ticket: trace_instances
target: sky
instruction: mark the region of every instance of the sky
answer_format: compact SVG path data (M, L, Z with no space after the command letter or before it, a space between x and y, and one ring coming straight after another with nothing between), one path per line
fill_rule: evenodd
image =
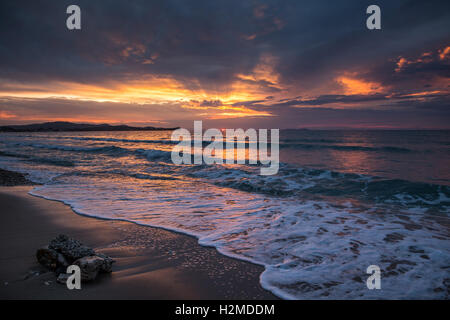
M37 1L1 0L0 5L0 125L60 121L140 125L192 127L194 120L203 120L206 127L229 128L307 128L450 129L450 1L323 1L279 0L267 1L245 0L104 0L100 1L70 0ZM68 30L66 26L66 8L73 3L81 8L81 30ZM376 3L381 9L381 30L366 29L366 7Z

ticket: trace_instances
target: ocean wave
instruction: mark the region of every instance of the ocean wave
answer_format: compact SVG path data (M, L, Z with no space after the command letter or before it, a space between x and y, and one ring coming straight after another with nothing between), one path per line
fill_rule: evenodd
M134 151L136 154L145 156L149 161L157 161L155 160L163 161L167 161L171 159L171 152L169 151L165 151L153 149L138 149Z
M0 151L0 156L3 156L17 158L22 159L28 162L32 162L36 163L47 164L51 165L67 167L71 167L75 166L75 163L71 161L63 159L48 158L40 157L35 157L28 155L23 154L15 153Z
M214 184L243 191L281 197L290 197L294 196L307 198L348 197L365 201L398 203L406 206L410 205L419 206L431 206L439 211L445 211L450 205L450 190L448 186L369 176L359 174L336 172L327 170L304 168L298 167L284 163L280 163L279 174L272 176L262 176L258 174L261 166L243 165L230 166L226 165L197 165L165 166L153 167L160 172L175 175L184 175L203 179ZM99 154L111 156L132 156L143 157L150 163L171 163L171 151L152 149L137 149L115 146L87 146L55 145L36 143L21 142L20 145L53 150ZM74 162L56 158L21 156L31 161L64 166L73 166ZM403 151L403 148L384 147L383 150L390 150Z
M73 167L75 166L74 162L62 159L44 158L27 158L26 161L27 161L44 164L59 166L66 167Z
M238 168L234 168L223 166L194 166L183 169L185 173L190 176L200 178L215 184L247 192L257 193L275 196L290 197L294 196L305 199L350 198L378 203L388 203L400 205L405 207L418 206L424 206L434 209L434 212L447 214L450 207L450 186L408 181L399 179L389 179L358 174L337 172L326 170L299 168L282 163L278 174L273 176L263 176L256 174L257 166L242 166Z
M262 176L257 173L261 168L257 165L238 165L234 166L222 165L192 165L170 166L165 169L170 173L202 178L206 181L222 186L244 191L276 196L287 197L295 195L309 198L314 197L336 197L349 196L359 199L374 201L387 201L409 205L419 205L449 206L450 190L448 186L394 179L388 179L351 173L345 173L326 170L296 167L285 163L280 163L280 169L278 174L273 176ZM171 151L152 149L135 149L112 146L95 147L43 146L47 148L53 148L57 150L89 152L90 153L100 153L113 156L126 155L142 156L151 163L156 162L171 163Z
M102 153L108 155L114 155L114 156L131 154L135 150L126 148L111 145L111 146L87 147L83 147L67 145L44 144L38 143L18 142L9 145L16 146L22 146L35 148L39 149L54 150L66 152L94 153Z
M281 143L303 142L312 143L344 143L347 141L343 140L327 139L311 139L305 138L301 139L297 138L293 138L291 139L281 139ZM352 141L355 142L357 141Z
M416 151L406 148L390 146L373 147L354 145L333 145L315 144L293 143L280 143L280 149L294 148L295 149L304 149L308 150L315 149L330 149L342 151L364 151L373 152L377 151L387 152L408 153Z
M88 141L109 142L114 142L135 143L139 143L158 144L174 144L179 143L169 140L153 140L143 139L145 140L137 139L130 139L112 138L82 137L60 137L58 138L65 139L69 139L83 141Z

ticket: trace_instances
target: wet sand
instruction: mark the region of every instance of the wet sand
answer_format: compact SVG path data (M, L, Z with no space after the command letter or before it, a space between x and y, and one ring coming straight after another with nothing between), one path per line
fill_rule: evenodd
M262 288L259 283L259 276L263 270L263 267L223 256L216 249L199 246L196 238L158 228L142 226L127 222L103 220L81 216L75 213L67 206L59 202L42 199L26 194L32 188L28 186L0 187L0 299L277 299L274 295ZM65 234L81 241L101 253L107 254L116 260L111 274L102 274L92 283L82 283L82 290L68 290L65 285L57 283L54 273L45 271L37 262L35 256L36 249L45 245L59 234Z

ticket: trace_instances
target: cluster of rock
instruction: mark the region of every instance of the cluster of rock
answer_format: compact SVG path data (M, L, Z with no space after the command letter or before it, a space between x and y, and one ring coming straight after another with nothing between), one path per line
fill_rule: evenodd
M99 273L110 273L112 270L113 259L105 255L96 252L91 248L86 246L77 240L64 235L60 235L50 241L49 245L41 248L36 251L36 256L39 263L48 269L55 272L58 277L58 282L65 283L69 275L66 272L68 265L76 265L80 267L81 273L81 280L85 282L91 281L95 279Z

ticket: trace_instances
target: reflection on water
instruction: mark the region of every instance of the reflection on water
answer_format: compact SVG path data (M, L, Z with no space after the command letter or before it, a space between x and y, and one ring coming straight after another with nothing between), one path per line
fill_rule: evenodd
M448 170L448 164L450 160L450 131L378 131L372 130L344 131L297 130L293 131L282 131L281 138L281 161L309 167L364 174L385 177L450 185L450 170Z

